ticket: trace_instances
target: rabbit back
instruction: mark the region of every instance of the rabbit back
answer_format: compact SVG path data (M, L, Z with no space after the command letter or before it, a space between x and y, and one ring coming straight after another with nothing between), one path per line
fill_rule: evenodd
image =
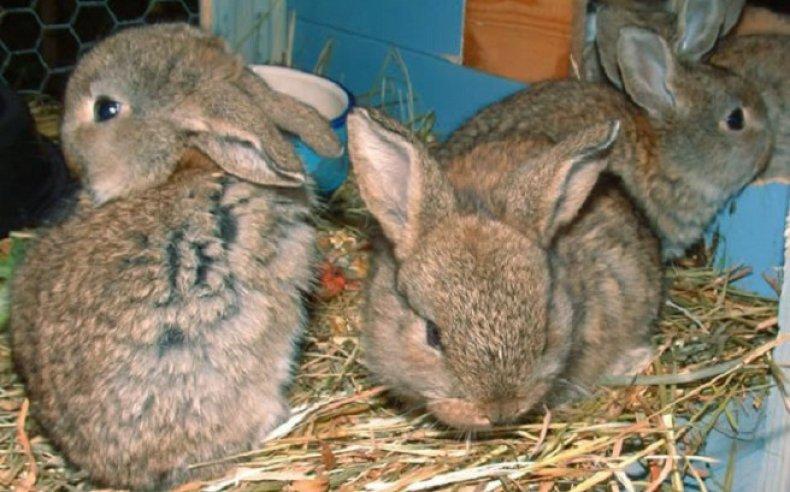
M611 174L603 174L576 219L556 238L552 258L554 278L570 295L574 306L568 362L549 398L551 404L556 405L589 393L602 373L631 373L652 354L650 337L654 329L663 292L663 277L658 240L650 228L646 219L625 194L618 178ZM481 144L461 156L444 162L449 180L470 209L483 208L497 212L499 220L526 231L522 217L500 212L498 191L508 186L507 178L514 169L522 166L542 150L554 145L551 139L541 136L530 138L512 136L504 139Z
M288 413L281 388L289 382L296 339L304 324L300 295L309 288L314 231L306 222L309 203L204 168L181 171L164 185L90 211L82 210L72 219L46 232L32 248L14 278L11 329L14 353L42 423L75 464L87 468L98 483L153 489L217 471L216 466L189 470L186 466L252 448Z

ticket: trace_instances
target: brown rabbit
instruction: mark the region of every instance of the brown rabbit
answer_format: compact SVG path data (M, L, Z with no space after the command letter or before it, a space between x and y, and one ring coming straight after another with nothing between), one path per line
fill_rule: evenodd
M663 255L667 258L676 257L702 236L704 230L727 201L764 169L771 151L772 131L760 93L752 84L726 70L701 64L687 65L677 60L667 42L659 35L643 28L627 27L621 30L618 45L618 63L624 86L624 93L605 85L572 80L537 84L484 109L453 133L437 151L438 159L445 161L461 155L483 142L515 137L544 138L557 142L569 134L598 123L617 119L623 125L612 151L609 167L620 177L627 192L646 215L662 242Z
M692 63L700 62L711 50L719 37L725 35L735 26L742 12L745 0L681 0L635 1L610 0L601 3L593 14L594 18L593 36L589 48L585 50L584 70L585 80L599 82L605 79L598 73L603 72L610 82L619 88L624 87L620 77L617 48L620 30L628 26L648 28L656 32L669 42L679 60Z
M766 104L768 115L775 133L775 143L770 162L764 172L758 176L758 181L777 181L790 182L790 83L787 79L790 75L790 35L766 33L740 36L731 36L723 40L712 55L710 63L726 68L751 81L760 91L762 97Z
M397 124L359 109L349 117L349 153L364 201L378 221L388 242L378 246L375 268L367 294L367 311L362 337L368 367L401 398L424 405L442 422L461 429L475 429L518 419L540 402L559 403L590 388L603 372L626 372L650 354L648 337L658 309L662 285L658 243L630 202L609 179L598 180L618 131L618 124L599 124L571 135L554 147L544 140L506 140L483 144L449 162L446 175L435 160Z
M661 33L664 38L672 40L673 50L680 60L699 63L703 56L710 54L710 63L726 68L748 80L759 90L765 102L774 131L776 148L767 169L757 178L761 181L790 180L790 152L787 148L790 122L790 85L786 81L790 68L790 44L786 26L789 22L778 14L771 14L774 22L758 24L751 20L757 11L762 18L766 15L760 8L744 8L744 0L676 0L672 2L620 2L610 1L601 6L596 14L596 34L594 42L607 77L615 85L622 88L617 60L617 41L621 28L629 26L647 27ZM752 33L748 36L738 35L724 36L737 25L736 33ZM586 70L591 70L589 65L585 65Z
M71 462L86 469L96 484L135 489L161 489L181 481L222 471L222 466L188 467L253 448L289 411L282 391L291 378L295 345L305 322L301 294L311 288L314 230L310 223L312 197L302 166L278 129L296 132L319 151L334 155L341 150L327 123L315 111L269 89L218 39L189 26L174 24L129 29L102 42L81 60L68 84L62 138L67 160L80 174L87 191L75 216L41 233L12 281L11 329L14 358L25 380L36 416Z

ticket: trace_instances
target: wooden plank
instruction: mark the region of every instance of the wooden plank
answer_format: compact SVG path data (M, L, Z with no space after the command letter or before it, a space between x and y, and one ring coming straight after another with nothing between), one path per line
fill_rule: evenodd
M199 5L200 26L204 29L211 31L213 28L213 0L200 0Z
M326 1L304 0L289 0L289 8L295 9L300 19L315 25L320 25L389 43L415 51L440 56L460 62L464 7L464 0L340 0Z
M464 39L464 64L495 74L527 82L568 77L574 30L580 25L578 18L584 14L583 3L576 0L467 0Z

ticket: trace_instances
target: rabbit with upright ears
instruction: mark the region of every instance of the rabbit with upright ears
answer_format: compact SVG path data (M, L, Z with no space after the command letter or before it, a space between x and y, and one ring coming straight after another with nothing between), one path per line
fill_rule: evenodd
M583 71L585 80L599 82L604 81L601 71L611 83L622 89L623 83L620 77L617 47L621 29L628 26L650 29L656 32L666 39L680 61L691 63L700 62L713 48L718 38L725 35L735 26L742 12L745 0L687 0L633 1L609 0L600 4L594 12L594 33L589 49L584 50Z
M573 80L536 84L482 110L454 132L435 153L442 162L463 154L483 142L519 135L524 138L546 138L555 142L576 131L604 121L619 120L623 129L612 149L610 167L639 208L644 212L661 241L665 259L677 257L701 237L705 229L725 203L764 169L770 154L773 136L765 105L754 85L729 71L703 64L686 64L677 59L668 43L659 34L637 27L621 28L617 48L617 61L624 88L623 93L606 85Z
M379 223L387 241L379 242L367 296L362 340L367 366L395 395L410 402L423 405L443 423L461 429L478 429L516 420L541 403L555 404L589 390L604 372L626 372L650 354L649 333L657 313L661 289L661 272L658 242L621 191L607 180L598 181L610 149L618 137L617 123L598 124L571 135L556 145L544 140L504 140L481 145L449 162L446 174L435 159L401 127L387 118L358 108L349 118L349 152L363 200Z
M607 78L617 87L622 88L617 57L617 42L620 30L625 27L636 26L653 29L669 40L675 54L681 61L695 63L706 57L710 63L730 70L751 82L759 91L766 104L774 134L775 148L766 170L758 177L759 181L790 181L790 151L787 147L790 141L790 85L786 80L790 67L790 39L785 26L790 23L776 13L774 22L757 25L750 21L751 8L744 11L744 0L677 0L673 2L629 3L607 2L601 6L596 14L596 26L595 45ZM595 59L584 66L588 73L594 73ZM742 30L749 35L738 35ZM746 16L745 23L738 20ZM737 26L734 33L726 36ZM589 81L597 77L586 77Z
M165 24L126 30L100 43L81 60L68 83L61 136L67 161L81 176L86 191L75 215L63 223L41 232L13 278L10 327L15 362L26 383L36 417L71 462L85 469L96 484L115 487L159 490L184 480L220 472L226 465L195 465L254 448L289 412L283 389L290 382L296 342L305 323L302 296L311 287L314 232L310 222L312 194L300 162L279 131L295 132L320 152L334 156L342 150L328 124L314 110L265 86L220 39L183 24Z
M790 34L764 33L739 36L730 36L722 41L710 59L710 63L727 69L751 81L759 90L767 108L768 116L774 130L774 147L768 167L758 177L759 182L775 181L790 182L790 84L787 79L790 72Z

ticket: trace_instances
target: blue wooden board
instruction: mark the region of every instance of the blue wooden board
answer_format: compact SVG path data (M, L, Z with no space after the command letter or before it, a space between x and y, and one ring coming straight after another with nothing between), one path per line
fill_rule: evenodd
M417 113L434 110L437 117L436 132L444 136L458 126L478 109L515 91L523 88L523 84L489 75L451 63L439 57L401 47L397 47L406 65L416 98ZM294 45L294 66L311 72L322 49L328 40L332 40L333 44L331 60L325 75L347 87L350 91L358 95L368 92L373 88L384 60L392 44L365 36L359 36L350 32L313 23L298 15Z
M776 299L776 293L763 278L763 274L776 277L783 262L783 242L790 187L783 184L772 184L750 186L727 207L722 212L711 230L719 230L720 242L717 252L717 266L744 265L752 268L753 274L737 283L741 287Z
M461 53L464 7L464 0L337 0L327 1L305 0L289 0L289 8L295 9L299 19L314 25L322 26L389 43L414 51L441 56L459 57Z

